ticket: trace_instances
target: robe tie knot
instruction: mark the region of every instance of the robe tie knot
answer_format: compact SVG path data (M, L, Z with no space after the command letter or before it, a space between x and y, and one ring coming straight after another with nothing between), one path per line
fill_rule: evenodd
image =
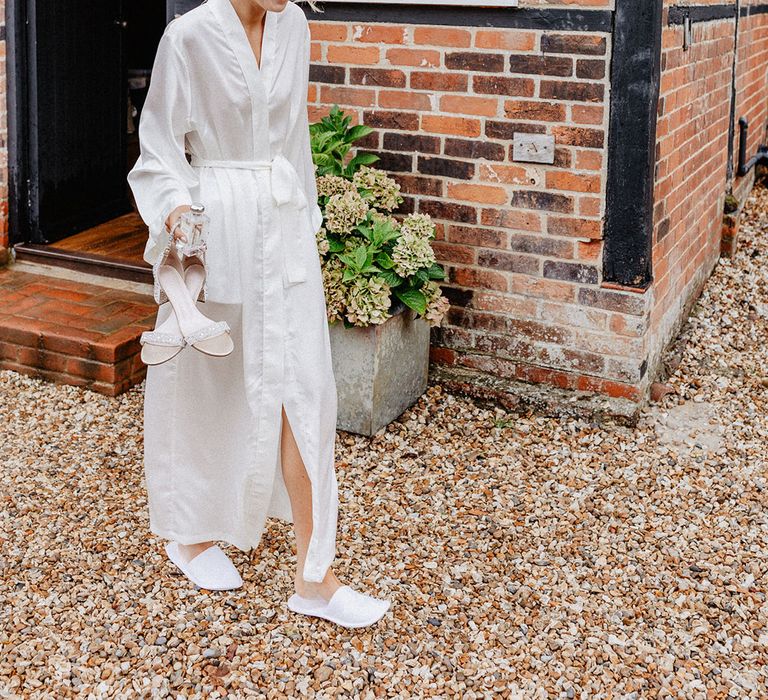
M193 155L191 161L192 167L203 167L229 169L270 170L270 188L274 203L281 210L278 214L281 230L281 239L284 243L288 231L295 222L288 221L288 212L282 209L291 209L298 214L308 207L307 199L294 166L284 155L278 154L270 160L218 160L206 159ZM283 253L284 285L287 286L306 281L306 271L300 250L296 260L290 258L290 253L284 246Z

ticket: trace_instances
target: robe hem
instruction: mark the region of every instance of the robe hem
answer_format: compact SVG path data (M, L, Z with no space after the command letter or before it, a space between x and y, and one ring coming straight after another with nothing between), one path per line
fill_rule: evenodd
M266 528L263 528L254 544L247 544L245 540L222 531L208 531L196 534L183 536L178 533L160 528L150 527L150 531L155 535L162 538L175 541L182 545L189 545L211 541L222 541L246 553L260 545L263 533ZM270 516L280 520L284 519L276 516Z

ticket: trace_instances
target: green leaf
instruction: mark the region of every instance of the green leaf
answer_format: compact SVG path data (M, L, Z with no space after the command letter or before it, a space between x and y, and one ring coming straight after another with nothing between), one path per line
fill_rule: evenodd
M357 270L351 267L347 267L343 272L342 281L344 282L348 282L352 280L358 276Z
M384 251L380 251L375 257L376 263L382 268L388 270L394 268L394 262L389 254Z
M342 252L345 248L344 243L339 240L334 238L328 237L329 252L336 253Z
M347 135L347 139L351 142L359 139L364 137L373 132L372 128L366 125L358 125L353 127L348 131Z
M427 273L430 279L445 279L445 270L437 263L433 263L429 269L428 267Z
M392 270L383 270L379 273L379 277L389 284L393 288L399 287L404 281L404 279L398 275Z
M358 270L362 269L366 265L368 256L368 252L365 246L358 246L353 252L354 257L355 261L355 265Z
M355 229L357 231L367 239L372 241L372 227L368 225L364 222L356 226Z
M358 154L350 161L350 165L354 165L356 167L362 165L369 165L376 162L380 160L380 157L374 154L370 153L363 152Z
M419 287L426 283L429 279L428 273L427 273L426 269L421 269L416 272L413 276L420 284L418 285Z
M337 257L349 268L357 269L359 267L356 263L355 257L350 253L346 253L344 254L339 254Z
M426 297L422 292L413 289L397 290L396 288L395 292L396 296L405 304L417 312L418 314L423 315L426 311Z

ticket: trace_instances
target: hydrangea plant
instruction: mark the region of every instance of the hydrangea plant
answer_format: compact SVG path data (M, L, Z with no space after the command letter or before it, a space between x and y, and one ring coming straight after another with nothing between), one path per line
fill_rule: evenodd
M328 317L331 322L341 320L348 327L384 323L402 303L414 310L417 316L426 319L432 327L439 325L449 305L437 281L445 279L445 272L437 262L430 242L435 236L435 225L427 214L410 214L399 218L394 214L403 200L398 183L381 170L370 166L379 159L376 155L360 152L349 158L354 142L370 133L372 129L364 125L352 126L350 117L335 105L328 116L310 127L314 162L316 166L319 204L324 216L323 227L316 233L324 281Z

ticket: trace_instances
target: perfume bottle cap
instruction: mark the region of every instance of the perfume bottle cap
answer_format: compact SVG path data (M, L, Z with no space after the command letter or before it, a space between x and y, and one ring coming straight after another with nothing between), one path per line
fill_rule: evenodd
M194 213L200 214L205 212L205 205L198 203L194 203L190 206L190 210Z

